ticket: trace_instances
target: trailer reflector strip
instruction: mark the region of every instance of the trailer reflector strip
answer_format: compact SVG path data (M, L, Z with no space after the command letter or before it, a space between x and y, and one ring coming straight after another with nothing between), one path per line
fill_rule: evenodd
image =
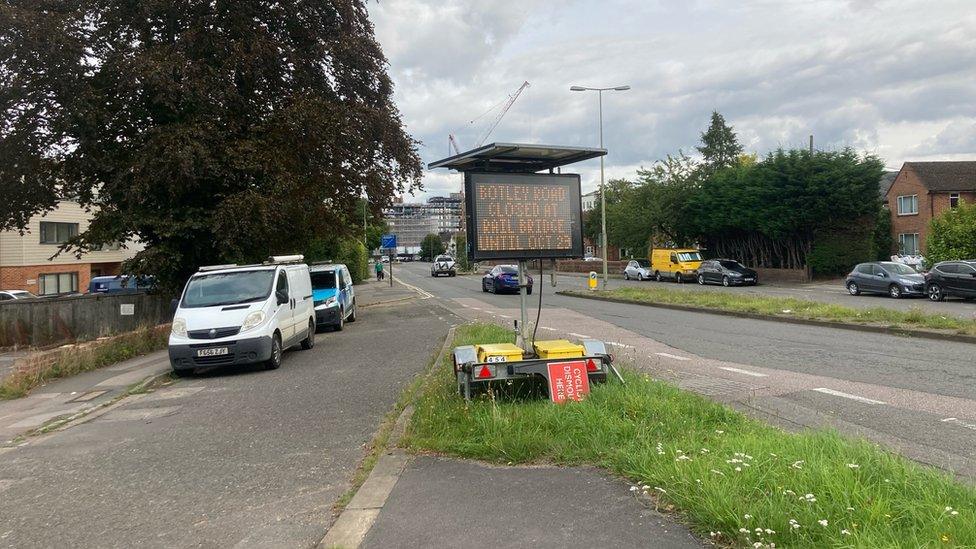
M587 360L587 371L590 372L598 371L599 369L595 362L592 358L591 358Z

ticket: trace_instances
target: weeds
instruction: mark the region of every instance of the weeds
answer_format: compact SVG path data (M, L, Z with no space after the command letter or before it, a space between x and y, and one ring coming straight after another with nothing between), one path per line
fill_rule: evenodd
M693 394L625 369L626 384L612 383L597 385L586 401L558 406L545 401L517 402L486 398L467 403L458 397L448 356L422 390L405 443L417 451L433 451L502 463L550 462L569 465L588 463L606 468L631 480L633 493L649 493L664 505L675 506L701 535L721 545L765 547L887 547L976 546L976 491L941 472L917 464L863 441L854 441L829 431L809 431L798 434L786 433ZM509 331L496 325L476 325L459 328L454 345L509 341Z
M24 397L34 388L50 380L69 376L96 369L164 348L167 343L168 331L155 328L143 328L133 332L114 337L105 343L96 343L89 346L67 347L61 350L51 364L28 370L12 373L0 382L0 399L12 399Z

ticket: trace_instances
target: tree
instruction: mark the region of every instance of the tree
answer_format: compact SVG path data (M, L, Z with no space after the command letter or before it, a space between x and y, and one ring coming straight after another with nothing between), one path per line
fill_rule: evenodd
M872 238L874 259L880 261L888 261L895 249L894 242L891 233L891 214L890 210L879 206L877 214L877 219L875 224Z
M392 99L392 83L363 0L316 2L241 0L232 3L165 0L134 2L38 2L34 0L7 0L0 9L0 110L6 115L0 127L0 229L24 230L31 216L52 209L59 199L74 199L94 211L89 229L61 248L66 253L83 253L109 242L137 239L147 247L124 267L132 272L156 275L158 282L174 289L200 264L258 261L272 254L300 251L318 239L354 236L357 197L368 194L373 214L378 214L397 192L419 188L420 165L416 141L406 134Z
M425 261L431 261L438 255L445 253L445 247L441 238L439 235L431 233L425 236L421 242L421 258Z
M696 148L703 156L704 167L711 172L734 166L744 150L739 143L732 127L727 125L723 116L718 111L713 111L709 127L701 136L702 145Z
M930 221L928 235L926 241L926 261L929 265L942 261L951 260L970 259L976 257L976 204L968 204L962 201L957 208L950 209Z

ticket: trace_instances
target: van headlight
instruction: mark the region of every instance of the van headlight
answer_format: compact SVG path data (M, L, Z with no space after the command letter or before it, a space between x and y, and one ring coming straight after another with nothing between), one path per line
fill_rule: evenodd
M187 328L185 319L177 317L173 321L171 325L171 330L172 334L181 337L187 337Z
M254 311L247 315L244 320L241 327L241 331L245 331L253 328L261 324L265 319L265 313L262 311Z
M325 302L325 306L328 307L334 306L337 302L337 301L336 297L332 296L334 297L329 297Z

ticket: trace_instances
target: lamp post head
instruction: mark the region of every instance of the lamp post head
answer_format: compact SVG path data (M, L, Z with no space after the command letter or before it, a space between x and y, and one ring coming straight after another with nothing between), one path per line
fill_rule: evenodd
M630 87L629 85L626 85L622 86L614 87L613 90L618 91L625 91L630 89Z
M587 88L580 86L579 86L573 85L575 86L571 86L570 90L573 91L586 91Z

